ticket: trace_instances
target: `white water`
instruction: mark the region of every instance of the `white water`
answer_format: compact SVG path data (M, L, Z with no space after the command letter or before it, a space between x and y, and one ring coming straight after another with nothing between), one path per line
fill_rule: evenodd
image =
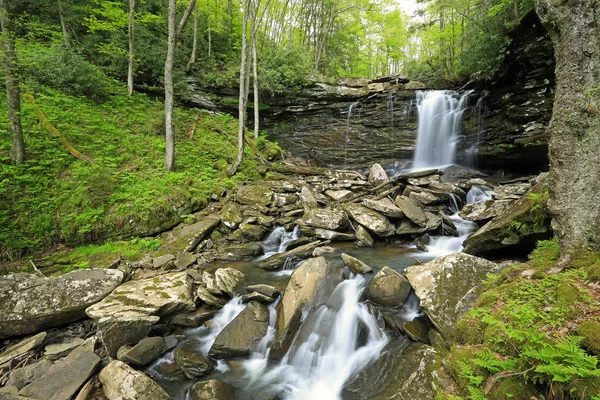
M340 393L347 379L366 365L379 357L381 351L388 342L387 337L365 305L358 302L365 286L365 279L360 275L340 283L333 292L328 302L315 310L305 318L287 354L276 367L267 370L268 349L263 355L255 354L250 360L243 362L251 388L264 387L281 394L288 400L304 399L334 400L339 399ZM366 332L366 343L361 346L357 345L361 328Z
M467 106L468 95L472 92L466 92L460 97L457 92L449 91L417 91L418 115L418 133L413 164L413 169L422 169L438 167L453 164L455 160L458 137L461 131L462 118Z
M199 341L201 344L201 349L204 354L207 354L217 337L221 332L239 313L245 309L246 305L242 304L241 297L236 296L227 303L211 321L211 327L207 335L201 337ZM198 329L204 329L203 327Z
M459 208L455 200L451 205L451 210L455 213L449 217L455 225L459 235L458 237L446 236L435 236L431 238L430 245L427 246L428 252L417 255L419 257L435 257L447 255L456 252L462 251L463 247L463 242L479 227L476 223L462 219L458 214ZM473 186L467 194L467 204L472 204L478 201L490 199L493 192L490 188L482 186Z
M297 225L291 232L287 232L284 227L278 227L273 230L266 238L263 243L263 247L264 255L257 260L265 259L275 254L285 252L289 243L299 238L300 234L299 228Z

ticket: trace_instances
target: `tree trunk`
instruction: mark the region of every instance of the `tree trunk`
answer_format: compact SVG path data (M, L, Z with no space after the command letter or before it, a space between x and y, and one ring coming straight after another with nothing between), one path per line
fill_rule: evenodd
M58 0L58 6L60 22L63 34L64 42L67 46L69 45L69 41L67 29L64 19L64 14L61 0Z
M188 62L186 68L187 71L190 71L193 65L196 61L197 50L198 34L198 20L197 9L194 15L193 34L192 49L189 61Z
M127 92L128 96L131 96L133 92L134 76L133 78L134 72L134 20L135 4L135 0L129 0L129 16L128 25L129 47L129 60L128 64L127 85Z
M176 41L176 28L175 24L176 0L169 0L168 7L168 40L167 53L164 71L165 99L165 113L166 153L165 168L168 172L173 170L175 161L174 152L175 151L173 118L174 98L173 72L174 56Z
M208 15L207 24L208 30L207 28L208 34L208 60L210 60L212 55L212 39L211 18L211 5L210 1L212 0L207 0L207 7Z
M250 0L244 0L243 5L243 12L241 50L240 80L239 91L239 100L238 109L239 113L238 134L238 152L234 162L227 171L230 176L233 176L237 171L243 159L244 145L244 133L246 112L247 100L247 80L249 79L247 71L247 60L248 56L247 47L247 30Z
M259 119L260 114L259 105L259 86L258 82L257 59L256 31L257 30L253 30L251 41L251 45L253 64L253 80L254 102L254 136L257 140L259 136L259 128L260 124Z
M1 28L4 54L5 73L6 75L5 79L8 114L10 126L9 127L12 145L11 150L11 158L16 164L20 164L24 159L24 145L21 120L21 105L20 94L19 73L17 59L14 44L14 35L11 29L10 18L7 11L6 0L0 0L0 24Z
M561 258L557 266L566 266L575 251L581 248L592 248L597 251L600 237L600 202L597 197L600 192L600 56L600 32L598 28L597 1L585 0L558 1L548 0L538 0L536 7L537 13L550 34L555 49L556 65L556 91L552 118L548 127L550 164L549 207L552 218L552 226L558 238L561 249Z

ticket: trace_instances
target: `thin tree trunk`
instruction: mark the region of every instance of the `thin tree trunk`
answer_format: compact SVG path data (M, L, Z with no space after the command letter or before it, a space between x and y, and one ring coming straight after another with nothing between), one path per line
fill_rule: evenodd
M233 176L237 171L242 162L244 149L244 135L246 111L247 95L246 87L248 86L246 82L248 78L247 73L247 28L249 13L250 0L243 0L243 7L242 35L241 46L241 55L239 97L238 112L239 110L238 137L238 152L234 162L227 171L230 176Z
M252 47L253 69L253 73L254 107L254 136L257 140L259 136L259 124L260 126L259 117L259 112L260 114L259 105L259 86L258 82L257 61L257 53L256 38L256 34L252 34Z
M11 150L11 158L16 164L20 164L24 159L24 145L21 120L21 110L20 89L18 63L14 45L14 35L11 29L10 18L7 11L6 0L0 0L0 24L1 28L4 53L4 60L6 77L5 78L8 114L10 126L9 127L12 145Z
M134 20L135 4L135 0L129 0L129 18L128 25L129 47L129 60L128 64L127 85L127 95L131 96L133 92L134 78Z
M600 241L600 202L597 197L600 192L600 155L600 93L597 86L600 81L600 33L598 29L598 13L595 1L579 1L559 2L547 0L537 0L536 9L542 22L549 32L554 45L556 61L556 87L552 118L548 127L550 168L549 195L549 208L552 218L552 227L557 236L561 250L561 257L558 263L559 269L568 265L572 257L581 249L591 249L597 252Z
M174 169L175 161L175 150L173 114L174 106L174 89L173 78L174 56L177 38L183 29L195 5L196 0L191 0L188 7L184 13L178 27L175 22L176 12L176 0L169 0L168 7L168 34L167 53L164 70L165 100L165 126L166 146L165 169L170 172Z
M228 38L229 46L231 49L231 45L232 25L232 0L228 0L227 7L227 11L228 17L227 26Z
M174 154L175 149L174 136L173 116L174 100L173 70L176 35L175 17L176 9L176 0L169 0L168 9L168 42L164 73L165 97L165 111L166 145L166 153L165 168L168 172L173 170L175 161Z
M186 68L187 71L190 71L193 65L196 61L197 48L198 36L198 11L196 10L194 14L193 35L192 49L189 61L188 62Z
M208 60L210 60L212 55L212 42L211 21L211 0L207 0L208 22L207 20L208 30Z
M61 0L58 0L58 6L60 22L63 34L64 40L65 45L69 46L69 40L67 28L64 19L64 13Z

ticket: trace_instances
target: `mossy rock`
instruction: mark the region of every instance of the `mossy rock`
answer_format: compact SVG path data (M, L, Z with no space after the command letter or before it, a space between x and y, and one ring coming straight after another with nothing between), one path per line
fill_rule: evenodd
M476 353L481 350L481 346L469 346L453 345L444 360L444 366L446 370L456 381L462 387L466 387L469 383L466 379L461 377L461 372L466 364L473 371L474 375L479 375L486 376L487 374L482 368L474 364L473 360L476 358Z
M568 266L568 268L578 269L583 268L587 268L594 264L598 262L598 255L585 249L581 248L574 251L571 256L571 260Z
M596 356L600 356L600 323L596 321L584 321L577 329L577 334L583 337L582 345L589 351Z
M596 282L600 282L600 261L598 261L586 268L587 274L587 278L592 281Z
M486 328L486 324L481 321L477 319L465 316L459 320L455 326L455 339L458 344L474 345L483 343L484 335Z
M513 376L499 379L489 392L489 400L504 400L508 399L517 400L529 400L533 398L538 398L539 393L537 391L535 386L531 383L525 380L523 376Z

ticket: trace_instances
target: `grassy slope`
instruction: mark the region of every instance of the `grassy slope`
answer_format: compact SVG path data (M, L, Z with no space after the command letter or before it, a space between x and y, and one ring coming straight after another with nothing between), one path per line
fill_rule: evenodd
M176 171L168 174L163 170L165 145L162 103L137 93L131 98L121 95L114 95L104 102L96 102L83 97L74 97L52 89L44 88L35 93L37 103L49 119L79 151L93 158L101 167L92 167L68 154L56 137L52 137L40 123L34 109L24 101L22 111L27 160L22 166L14 166L9 159L10 144L6 112L0 113L0 246L0 258L9 259L23 255L26 251L47 249L60 242L84 242L119 231L133 219L158 224L164 217L202 206L213 192L237 182L259 178L255 153L250 149L240 171L232 180L221 171L236 157L235 135L238 120L226 115L216 115L178 108L175 112L176 128ZM1 95L0 110L6 110L5 99ZM263 140L259 140L259 147L273 147ZM195 130L190 140L190 129L195 125Z

